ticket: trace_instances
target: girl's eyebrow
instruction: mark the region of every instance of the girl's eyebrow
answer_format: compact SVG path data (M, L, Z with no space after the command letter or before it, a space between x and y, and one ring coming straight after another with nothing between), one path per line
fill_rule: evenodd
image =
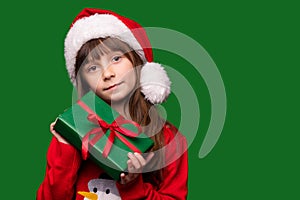
M99 65L99 67L101 63L99 59L90 59L85 63L84 67L86 67L92 65Z
M125 54L121 51L117 51L119 50L115 51L112 51L107 54L107 56L111 56L115 54L119 54L123 55Z

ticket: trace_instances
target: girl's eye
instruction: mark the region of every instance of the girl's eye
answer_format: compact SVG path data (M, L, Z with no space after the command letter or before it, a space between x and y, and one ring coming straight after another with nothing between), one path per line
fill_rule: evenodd
M114 56L112 59L113 62L117 62L120 61L121 57L122 56Z
M100 67L94 65L89 67L88 67L87 71L88 69L88 72L93 72L98 70L99 68Z

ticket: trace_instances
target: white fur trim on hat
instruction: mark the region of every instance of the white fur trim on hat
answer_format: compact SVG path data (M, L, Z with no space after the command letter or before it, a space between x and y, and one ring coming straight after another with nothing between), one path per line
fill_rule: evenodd
M144 97L152 103L155 104L161 103L166 100L170 93L170 87L171 83L167 74L163 67L160 64L156 63L147 63L142 67L141 72L141 76L140 80L141 88L141 92L146 96Z
M70 29L66 37L65 42L65 56L67 69L72 83L76 86L75 75L75 65L77 53L79 51L83 44L92 39L103 37L103 38L108 36L120 39L130 45L140 56L144 61L146 61L143 50L141 46L134 36L130 29L121 21L116 17L112 15L108 14L96 14L94 15L77 20Z

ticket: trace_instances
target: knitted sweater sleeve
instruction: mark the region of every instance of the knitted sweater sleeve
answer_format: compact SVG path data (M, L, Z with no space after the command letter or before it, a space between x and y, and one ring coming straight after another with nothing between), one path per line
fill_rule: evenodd
M165 128L165 137L169 145L166 145L165 151L166 153L166 160L169 164L164 168L163 173L163 180L161 184L159 189L155 189L150 183L144 182L141 175L135 180L129 183L124 185L117 183L118 190L123 200L143 199L148 200L183 200L187 198L187 190L188 168L188 160L186 139L175 129ZM173 132L178 133L173 137L169 136L175 133Z
M77 173L80 166L81 160L80 154L73 146L59 142L54 136L48 149L47 156L47 161L46 172L45 177L42 183L38 189L36 199L39 200L66 200L73 199L75 189L75 185L77 178Z

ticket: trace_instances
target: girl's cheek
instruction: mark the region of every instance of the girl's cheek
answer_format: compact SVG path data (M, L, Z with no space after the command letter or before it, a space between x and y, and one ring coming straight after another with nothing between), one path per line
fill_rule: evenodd
M91 90L95 91L97 87L97 81L87 80L86 81L89 86Z
M100 77L101 77L99 73L95 73L95 74L89 76L88 79L89 84L94 88L99 84L101 80Z

